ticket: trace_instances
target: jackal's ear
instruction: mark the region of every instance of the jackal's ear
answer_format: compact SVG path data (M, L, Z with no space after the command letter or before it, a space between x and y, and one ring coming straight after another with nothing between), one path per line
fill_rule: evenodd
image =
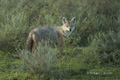
M63 24L67 22L67 20L64 16L62 20Z
M71 22L75 23L76 22L76 18L74 16L71 21Z

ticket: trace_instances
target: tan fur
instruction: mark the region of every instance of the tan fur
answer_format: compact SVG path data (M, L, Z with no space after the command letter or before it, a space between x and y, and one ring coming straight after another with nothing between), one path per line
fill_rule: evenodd
M59 27L39 27L34 29L30 31L27 41L28 50L33 53L34 53L34 52L37 47L39 42L41 42L41 40L53 42L51 43L58 43L59 48L60 52L60 54L58 55L62 56L62 54L63 46L62 48L63 42L63 37L69 37L69 36L72 32L74 30L75 24L75 18L73 18L69 23L65 17L63 19L63 25Z

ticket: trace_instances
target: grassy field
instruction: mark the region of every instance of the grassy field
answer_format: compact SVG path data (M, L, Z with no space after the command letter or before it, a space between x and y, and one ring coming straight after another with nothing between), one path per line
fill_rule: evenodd
M0 0L0 80L120 80L120 24L120 0ZM41 26L49 26L53 27L62 25L62 18L65 17L69 20L74 17L76 17L75 29L68 39L64 39L63 50L63 54L62 58L57 57L58 51L57 47L45 46L40 46L34 57L26 51L26 40L31 29Z
M97 67L97 64L96 66L95 64L96 68L90 68L90 66L86 66L80 63L79 59L78 59L80 55L76 56L72 58L68 57L69 56L64 56L64 57L59 59L59 61L56 65L55 67L55 64L53 69L51 69L50 73L41 73L29 72L31 71L24 69L26 68L22 66L24 65L22 60L17 57L12 57L12 56L10 57L9 55L5 56L4 54L7 54L1 51L0 54L1 52L0 59L0 80L60 80L58 79L67 80L120 80L120 68L118 67L114 68L110 66L108 67Z

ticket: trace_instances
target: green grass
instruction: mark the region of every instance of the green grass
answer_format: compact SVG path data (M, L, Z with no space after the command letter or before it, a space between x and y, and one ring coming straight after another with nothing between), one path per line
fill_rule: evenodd
M120 80L120 67L120 26L119 28L120 22L120 1L118 0L0 0L0 76L0 80L18 80L47 80L48 78L52 80L56 79L56 80L60 79L69 80ZM50 71L52 72L46 74L31 73L26 69L22 67L23 63L19 58L17 60L17 57L13 57L13 56L18 55L16 51L16 50L21 49L25 49L26 41L28 34L30 30L39 26L61 26L62 24L62 17L66 17L69 21L72 17L76 17L76 26L74 31L70 37L64 41L64 52L63 57L58 59L59 62L55 65L53 65L53 67Z
M73 57L64 56L64 57L59 59L59 61L55 66L54 64L54 68L51 70L51 74L47 73L46 74L34 73L30 73L29 71L23 70L25 69L20 66L20 65L24 63L19 59L17 59L4 54L3 53L1 50L0 65L1 65L0 68L0 80L16 80L14 79L21 80L34 80L32 79L41 80L39 79L44 80L48 80L46 79L55 80L60 79L60 78L64 80L119 80L120 78L120 68L114 67L115 68L110 67L94 68L95 69L89 68L89 66L84 67L85 65L83 67L83 65L79 63L79 58L76 57L78 56L71 58Z

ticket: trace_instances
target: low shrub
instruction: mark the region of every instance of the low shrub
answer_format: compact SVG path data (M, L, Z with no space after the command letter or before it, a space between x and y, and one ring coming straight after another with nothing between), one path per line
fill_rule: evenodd
M57 50L52 48L48 42L42 43L44 42L41 42L34 53L33 54L31 53L26 50L22 50L20 54L20 58L23 60L24 64L24 68L30 71L31 72L40 73L49 72L53 66L57 61Z
M118 35L113 31L109 31L106 33L98 33L94 35L96 36L92 36L90 42L90 46L83 51L84 55L83 54L84 58L83 62L87 64L96 65L107 66L111 66L109 65L114 66L119 65L120 61L119 47L118 45L119 41L117 37Z

